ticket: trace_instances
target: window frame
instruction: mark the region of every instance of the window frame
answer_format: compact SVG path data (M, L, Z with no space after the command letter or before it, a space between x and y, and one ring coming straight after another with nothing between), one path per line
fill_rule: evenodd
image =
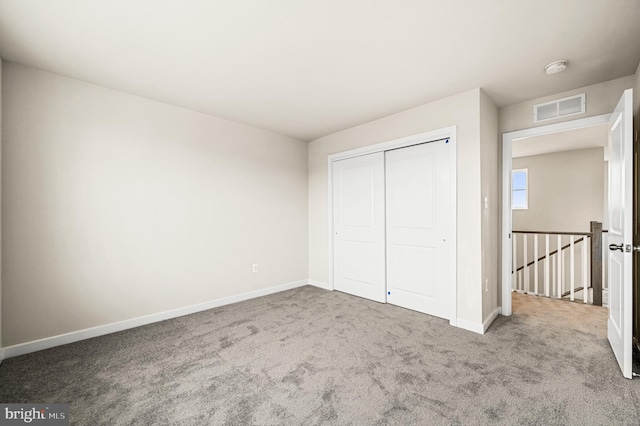
M528 210L528 198L529 192L528 185L529 181L528 176L528 168L521 168L517 169L512 169L511 178L511 206L512 210ZM514 199L514 194L515 190L513 185L515 173L524 173L525 177L525 188L524 186L525 202L524 207L519 207L515 206ZM521 189L517 191L522 191Z

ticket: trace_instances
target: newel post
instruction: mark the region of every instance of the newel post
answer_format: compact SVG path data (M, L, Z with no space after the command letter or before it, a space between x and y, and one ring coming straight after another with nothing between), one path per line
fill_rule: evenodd
M602 306L602 276L603 272L602 267L602 222L592 221L590 222L591 242L591 286L593 290L593 305Z

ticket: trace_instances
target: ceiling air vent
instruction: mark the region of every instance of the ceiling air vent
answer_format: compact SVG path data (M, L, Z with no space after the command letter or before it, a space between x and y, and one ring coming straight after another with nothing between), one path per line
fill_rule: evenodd
M534 122L539 122L559 118L585 113L586 109L586 97L585 92L581 94L544 103L534 105Z

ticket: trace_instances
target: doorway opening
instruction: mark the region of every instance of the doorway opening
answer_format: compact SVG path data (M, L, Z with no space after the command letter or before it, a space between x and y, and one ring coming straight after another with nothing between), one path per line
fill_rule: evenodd
M511 206L512 210L512 291L522 294L607 307L608 299L607 272L607 258L603 248L607 246L608 157L608 124L602 124L512 140ZM524 297L521 304L532 299Z
M595 240L591 232L592 222L604 223L604 194L600 195L602 216L584 219L585 213L581 213L583 223L576 223L565 217L544 217L529 207L531 201L540 208L540 195L536 193L532 198L529 187L531 177L527 165L531 164L537 180L531 190L546 192L549 199L549 185L557 184L554 190L568 182L553 182L553 176L560 177L563 172L545 173L545 168L552 156L556 161L562 161L562 150L556 146L563 143L565 153L576 148L595 149L599 146L604 155L604 144L601 139L603 130L608 128L610 114L603 115L505 133L503 137L502 238L502 315L512 315L511 291L539 294L561 299L566 291L570 292L569 299L576 300L577 288L584 287L578 295L584 301L585 295L593 301L593 290L584 292L585 283L589 281L587 288L592 287L590 275L593 263L588 249ZM541 176L545 179L552 177L551 182L540 187L538 180ZM590 135L592 146L587 146L584 141L584 135ZM545 212L555 211L543 205ZM603 175L604 163L598 172ZM573 274L573 293L570 288ZM573 256L569 253L573 245ZM573 268L571 268L571 257L573 257Z
M608 218L607 246L602 248L606 253L608 314L606 334L613 352L624 377L632 379L633 306L633 269L634 253L640 250L640 246L634 246L634 178L633 159L635 155L633 140L633 89L626 89L622 95L613 113L512 132L503 134L502 241L501 255L502 273L502 315L512 315L512 295L514 280L518 271L513 258L513 237L512 196L516 206L524 206L521 194L514 194L513 190L523 190L522 182L515 182L513 189L511 176L514 162L513 154L514 142L521 139L551 135L561 132L588 128L607 124L608 180L607 208L604 217ZM588 239L596 240L597 233L591 221L589 232L585 232L580 243L584 244L582 269L584 273L582 294L583 302L589 302L588 286L591 282L587 281L589 256L585 253ZM569 269L571 284L570 297L575 300L576 293L575 278L575 253L576 237L571 230L569 238L571 251ZM556 257L559 285L565 278L563 267L566 261L561 253L564 248L561 238L556 237L557 245ZM544 248L545 252L544 262L547 267L552 262L548 238L545 234ZM540 257L534 260L534 274L538 274ZM549 274L545 272L545 297L549 284ZM531 289L528 276L523 278L525 289ZM557 298L563 298L563 287L557 287ZM537 279L533 286L537 294L540 285ZM536 249L537 237L534 237L534 254ZM523 252L528 250L528 244L523 246ZM525 259L523 269L529 266ZM595 291L591 296L593 301L596 297ZM600 226L596 220L596 229ZM592 261L596 257L592 252Z

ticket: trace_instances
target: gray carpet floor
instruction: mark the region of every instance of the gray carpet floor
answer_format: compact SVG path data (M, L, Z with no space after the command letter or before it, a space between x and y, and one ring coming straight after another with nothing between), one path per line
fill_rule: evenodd
M360 424L507 424L511 425L594 424L640 424L640 381L623 379L606 338L606 309L524 295L513 295L514 316L498 318L484 336L449 326L447 321L393 306L308 286L90 340L5 360L0 367L0 402L70 402L72 424L88 425L213 424Z

